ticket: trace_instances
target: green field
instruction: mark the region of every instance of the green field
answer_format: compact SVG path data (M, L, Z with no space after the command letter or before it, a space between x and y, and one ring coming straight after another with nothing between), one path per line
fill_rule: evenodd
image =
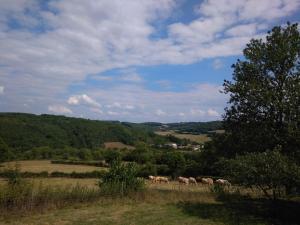
M263 201L258 200L252 201L235 201L234 199L229 201L220 201L216 200L215 195L210 192L208 188L203 186L197 187L181 187L174 183L162 185L149 185L148 189L142 193L136 194L130 197L118 198L103 197L92 203L77 203L66 207L60 208L49 209L41 211L35 211L23 214L15 213L0 217L0 225L48 225L52 224L77 225L96 225L100 224L139 225L176 225L189 224L193 225L197 224L202 225L232 225L239 224L243 225L274 224L297 224L295 223L287 223L282 219L276 220L278 223L272 223L273 219L270 216ZM292 208L295 212L291 211L290 213L295 213L298 209ZM264 206L263 211L260 207Z
M16 164L17 165L19 166L21 171L24 172L41 172L46 171L50 173L53 172L57 171L66 173L79 172L91 172L96 170L98 171L102 170L106 170L107 168L98 167L94 166L82 165L76 165L56 164L52 164L50 160L29 160L27 161L16 161L8 162L1 164L0 170L2 170L6 168L14 168Z
M176 133L175 131L169 130L171 131L160 131L154 132L157 134L162 136L171 135L172 135L178 138L183 139L187 139L191 141L198 142L196 143L202 144L206 142L211 140L211 138L206 135L208 134L197 134L199 135L191 134L184 134Z
M105 142L104 145L105 148L108 149L135 149L134 146L124 144L121 142Z
M243 225L272 224L284 225L291 224L297 224L294 220L294 215L299 215L299 203L295 202L278 209L279 211L275 213L269 210L269 203L261 198L262 193L248 189L239 189L242 196L252 196L252 198L241 197L241 195L228 195L229 197L221 199L217 198L217 195L211 191L211 187L203 184L193 185L181 185L176 181L172 181L167 184L152 183L146 180L146 190L123 198L103 196L91 201L78 202L60 207L54 206L48 208L34 209L32 211L20 212L16 212L10 211L5 214L0 213L0 225L48 225L52 224L77 225L117 224L124 225L169 225L185 224L214 225L232 225L239 224ZM27 178L26 180L33 183L36 188L42 185L57 188L80 186L88 187L89 189L98 190L97 179L48 178ZM48 161L21 161L21 171L39 171L44 170L51 171L55 170L62 171L85 171L91 169L102 168L89 166L52 164ZM6 181L3 177L0 181L0 185L5 185ZM237 187L233 186L229 191L233 194Z

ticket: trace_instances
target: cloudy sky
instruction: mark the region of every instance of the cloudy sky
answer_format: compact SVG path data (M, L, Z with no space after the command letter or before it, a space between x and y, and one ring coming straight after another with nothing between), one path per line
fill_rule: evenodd
M158 0L0 0L0 112L18 112L58 114L104 120L115 120L139 122L146 121L172 122L177 121L204 121L220 119L228 97L220 93L224 79L231 79L232 71L230 67L241 55L242 50L250 39L263 37L273 26L284 24L288 21L295 22L300 20L300 0Z

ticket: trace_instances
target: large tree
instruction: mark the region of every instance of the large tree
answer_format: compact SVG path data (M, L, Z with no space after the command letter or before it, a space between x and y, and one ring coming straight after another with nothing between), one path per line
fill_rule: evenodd
M224 85L224 92L230 96L229 105L225 110L224 123L226 134L223 141L223 149L226 156L233 156L238 153L249 152L253 151L258 152L266 151L267 149L271 150L280 145L283 152L299 159L300 159L300 37L298 24L288 24L282 27L276 26L269 32L265 39L252 39L243 52L244 58L236 62L233 66L234 69L232 81L225 80Z

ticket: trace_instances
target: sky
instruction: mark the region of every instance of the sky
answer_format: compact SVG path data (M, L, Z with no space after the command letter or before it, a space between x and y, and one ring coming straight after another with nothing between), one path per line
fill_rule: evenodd
M263 38L270 29L277 25L285 25L287 21L294 22L300 21L300 0L134 0L0 0L0 112L22 112L40 114L54 114L102 120L114 120L136 122L154 121L159 122L209 121L221 119L229 97L221 92L224 79L230 80L233 72L231 67L238 59L242 59L242 50L252 38Z

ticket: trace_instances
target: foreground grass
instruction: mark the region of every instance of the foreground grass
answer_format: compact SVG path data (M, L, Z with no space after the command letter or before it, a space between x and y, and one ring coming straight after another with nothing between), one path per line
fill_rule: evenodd
M54 224L77 225L118 224L127 225L131 224L142 225L153 224L157 225L164 224L168 225L185 224L217 225L221 224L238 225L252 225L257 224L265 225L269 224L278 225L299 224L297 216L300 214L300 206L299 202L293 202L281 201L276 207L272 207L271 203L267 200L258 198L254 199L245 198L237 195L230 195L223 199L219 199L204 186L192 187L180 186L175 183L160 185L147 184L149 188L146 191L123 198L114 198L106 196L95 196L92 202L91 201L79 203L75 201L71 204L60 207L55 207L23 213L8 212L7 214L0 216L0 225L27 225Z

